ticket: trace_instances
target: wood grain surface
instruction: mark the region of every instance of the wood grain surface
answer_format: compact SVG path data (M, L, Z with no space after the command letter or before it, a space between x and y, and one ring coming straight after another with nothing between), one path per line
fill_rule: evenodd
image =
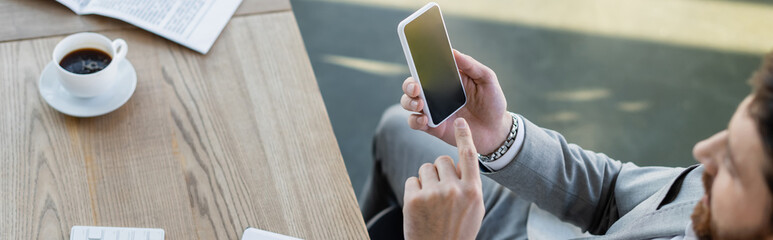
M93 118L74 118L59 113L44 102L37 90L40 71L51 61L50 54L56 43L64 37L58 36L0 43L0 170L0 235L0 239L69 239L69 230L74 225L164 228L167 239L239 239L245 227L253 227L306 239L368 239L367 233L305 49L292 12L282 11L234 17L209 53L202 55L150 33L135 28L100 31L110 38L124 38L129 44L128 60L135 66L138 78L137 90L126 104L110 114Z
M116 19L95 15L89 15L79 16L63 5L53 0L0 0L0 42L68 34L86 31L101 31L136 28L134 26ZM291 9L289 0L243 0L234 15L239 16L281 11L286 11Z

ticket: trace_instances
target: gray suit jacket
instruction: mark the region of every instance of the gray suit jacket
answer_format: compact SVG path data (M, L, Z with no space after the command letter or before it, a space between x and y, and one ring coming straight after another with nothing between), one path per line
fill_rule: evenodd
M567 143L562 135L554 131L540 128L524 118L524 124L519 130L525 133L524 142L518 154L507 166L495 172L487 172L483 169L484 174L563 221L570 223L592 234L594 238L629 239L647 239L683 235L694 207L703 195L703 187L701 182L702 166L697 165L686 168L640 167L632 163L624 163L610 158L606 155L585 150L576 145Z

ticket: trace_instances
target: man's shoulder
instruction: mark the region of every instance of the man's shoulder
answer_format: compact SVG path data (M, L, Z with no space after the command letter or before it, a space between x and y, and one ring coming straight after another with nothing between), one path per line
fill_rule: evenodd
M703 166L695 165L687 168L652 168L653 171L637 171L638 174L632 174L629 179L617 179L622 183L630 181L642 182L665 176L668 180L664 183L651 183L657 190L649 193L644 199L627 211L621 211L622 216L611 225L604 235L598 236L584 233L578 228L564 222L533 205L529 215L528 224L529 237L540 237L553 236L546 239L594 238L631 239L649 239L663 237L670 237L683 235L686 227L690 222L690 215L694 206L703 194L702 184L700 179L703 171ZM628 198L634 198L623 194L616 194L615 198L623 202ZM631 187L644 185L631 183ZM638 191L631 191L628 193L635 193Z
M701 178L703 171L702 165L694 165L687 168L679 169L678 174L670 178L667 184L663 185L653 194L643 201L638 204L624 215L610 227L607 233L608 236L617 236L627 238L651 238L673 236L684 234L684 229L690 222L690 216L694 207L703 195L703 189ZM626 198L626 196L618 196L618 198ZM636 181L644 181L647 179L640 179Z

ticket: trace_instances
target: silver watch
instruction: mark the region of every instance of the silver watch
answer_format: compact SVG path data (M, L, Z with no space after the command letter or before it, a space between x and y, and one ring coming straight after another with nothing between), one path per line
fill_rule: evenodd
M515 113L510 113L511 117L512 117L513 121L510 131L506 139L502 145L495 151L491 154L485 155L478 154L479 161L486 163L495 161L502 157L508 150L512 145L515 141L518 129L518 122Z

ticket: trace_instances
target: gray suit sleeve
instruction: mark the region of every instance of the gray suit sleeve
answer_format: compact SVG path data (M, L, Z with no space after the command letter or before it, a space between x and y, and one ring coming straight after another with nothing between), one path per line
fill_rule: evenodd
M578 226L584 231L588 231L594 234L603 234L609 226L639 203L655 192L667 182L671 174L660 174L664 171L678 173L674 168L642 168L630 163L624 164L603 154L585 150L574 144L567 143L562 135L554 131L540 128L524 118L524 127L519 131L525 131L524 142L516 157L506 166L498 171L484 174L511 190L524 199L533 203L556 216L560 219ZM637 175L649 175L658 177L647 179L640 179ZM618 184L618 179L622 179Z

